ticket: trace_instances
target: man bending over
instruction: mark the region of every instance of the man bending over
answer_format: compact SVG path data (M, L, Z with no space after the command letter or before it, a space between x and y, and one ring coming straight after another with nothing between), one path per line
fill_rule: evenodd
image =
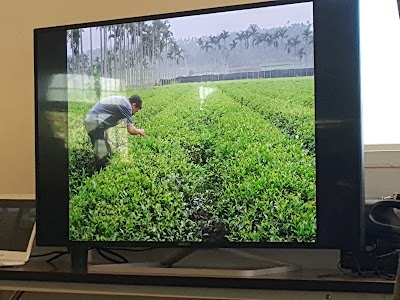
M112 127L116 126L124 120L126 120L127 128L128 133L132 135L139 135L145 137L144 129L139 129L134 126L132 120L132 116L136 114L142 107L142 101L140 97L136 95L132 95L129 99L122 96L113 96L107 97L97 102L87 115L84 121L85 127L92 143L95 159L95 167L97 171L106 165L111 153L111 147L108 141L108 137L107 130Z

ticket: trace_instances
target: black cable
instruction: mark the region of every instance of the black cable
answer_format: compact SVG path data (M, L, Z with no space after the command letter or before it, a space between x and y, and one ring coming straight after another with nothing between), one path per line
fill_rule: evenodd
M129 263L129 261L122 255L118 253L114 252L115 251L125 251L138 252L142 252L152 250L158 248L145 248L141 249L123 248L113 247L111 248L95 248L96 250L99 254L101 256L105 259L115 263ZM119 261L114 259L104 254L107 253L117 257L121 260Z
M45 262L50 263L54 260L58 258L68 254L71 252L67 251L64 251L66 252L61 252L54 256L46 260Z
M379 265L381 261L381 259L378 259L376 266L376 271L379 276L385 279L390 280L394 280L396 278L396 274L384 274L381 270L379 266Z
M50 252L41 254L31 255L29 256L34 258L37 257L43 257L55 254L59 254L69 252L67 251L54 251Z
M117 253L112 250L108 249L102 249L102 251L103 251L110 254L115 256L119 258L120 258L123 263L127 263L129 262L125 257L120 254Z
M320 275L316 276L319 278L332 277L342 277L344 278L357 276L350 271L350 272L345 271L341 266L342 261L340 259L338 263L337 262L337 267L340 272L341 273L332 273Z
M19 300L25 292L26 291L15 291L10 298L10 300Z
M156 249L160 249L158 248L148 248L140 249L124 248L118 248L113 247L109 248L106 248L110 250L121 251L125 251L138 252L142 252L151 250Z
M338 263L337 262L337 267L339 270L340 271L343 273L345 273L347 272L343 269L341 263L342 265L342 261L340 259Z
M371 266L370 271L363 271L359 260L359 256L357 254L361 251L372 253L374 251L361 250L357 250L346 253L346 255L350 255L350 257L353 261L355 265L355 275L353 270L352 274L355 276L371 277L377 275L387 280L393 280L396 276L393 274L387 274L382 268L381 264L392 255L397 255L400 251L400 250L396 250L386 253L378 255L370 255L371 262ZM337 266L338 266L339 270L343 270L342 269L340 260Z
M379 259L390 256L398 254L400 251L400 250L394 250L394 251L381 255L373 257L373 258L378 259Z
M129 262L126 258L119 254L111 250L106 249L102 248L95 248L99 255L105 259L114 263L129 263ZM105 253L106 253L113 255L121 259L120 261L108 256ZM104 253L102 252L106 252Z
M361 276L366 277L370 277L374 275L375 275L375 266L373 271L362 271L361 265L357 257L355 257L353 258L356 263L357 269L358 274Z
M115 252L113 251L121 251L142 252L152 250L158 248L145 248L141 249L123 248L91 248L93 247L87 249L90 250L95 249L98 253L99 255L105 259L114 263L129 263L129 261L123 256L122 255ZM69 252L71 251L68 250L64 251L52 251L47 253L32 255L30 256L34 258L37 257L42 257L49 256L55 254L54 256L46 260L45 262L50 263L55 260L65 255L71 253ZM117 260L105 254L106 253L107 253L120 259L121 260Z

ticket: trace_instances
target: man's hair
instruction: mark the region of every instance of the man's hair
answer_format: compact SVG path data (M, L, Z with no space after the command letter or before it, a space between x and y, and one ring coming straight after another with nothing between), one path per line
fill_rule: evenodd
M129 102L132 104L136 104L136 107L139 109L143 108L142 107L142 102L141 98L137 95L133 95L129 98Z

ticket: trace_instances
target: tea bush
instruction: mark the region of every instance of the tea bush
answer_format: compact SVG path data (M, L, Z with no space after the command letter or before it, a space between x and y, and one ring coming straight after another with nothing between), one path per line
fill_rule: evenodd
M313 93L311 80L288 79L221 82L213 86L214 92L209 95L201 109L198 94L200 84L178 84L135 91L127 91L127 95L138 93L143 99L143 108L134 118L134 122L138 127L145 128L147 137L127 136L127 151L116 151L106 169L96 173L90 172L90 160L87 155L91 150L89 141L80 122L90 107L85 104L74 104L69 107L70 195L70 239L75 240L165 241L232 241L236 242L281 241L311 242L315 240L316 229L315 180L315 156L309 139L313 141Z
M313 79L308 78L284 79L280 79L246 81L226 82L219 83L218 86L223 92L242 105L250 108L261 115L284 133L287 134L294 139L298 139L302 144L305 151L311 152L311 156L315 151L315 124Z

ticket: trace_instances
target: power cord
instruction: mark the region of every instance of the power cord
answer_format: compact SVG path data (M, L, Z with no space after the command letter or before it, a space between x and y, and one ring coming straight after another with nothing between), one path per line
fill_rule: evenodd
M352 260L355 265L353 269L348 271L344 270L342 264L342 260L338 261L337 268L339 269L340 273L327 274L319 275L319 278L329 277L333 277L338 276L347 278L349 277L353 278L360 277L369 277L378 276L387 280L394 280L396 274L388 273L382 266L386 259L390 258L391 256L399 254L400 250L396 250L383 254L378 255L374 255L372 250L358 250L345 253ZM363 259L362 254L369 254L369 261L371 262L371 266L368 271L363 270L362 265L359 259Z
M95 248L96 252L102 257L105 259L114 263L129 263L129 261L123 256L111 250L103 248ZM117 260L111 257L106 255L105 253L107 253L119 258L121 260Z
M58 254L49 259L48 259L44 262L50 263L55 260L59 258L60 257L61 257L70 253L69 249L68 251L62 252L61 252Z
M32 256L29 256L34 258L37 257L42 257L49 256L55 254L62 254L67 252L69 251L54 251L50 252L41 254L30 255Z
M110 261L114 263L129 263L129 262L124 256L120 254L115 252L116 251L125 251L138 252L142 252L152 250L157 248L145 248L141 249L123 248L94 248L99 255L105 259ZM121 260L117 260L105 254L105 253L110 254L114 256L119 258Z
M112 248L107 248L108 250L119 251L124 251L139 252L150 251L148 250L159 249L157 248L152 248L154 247L148 248L137 249L133 248L124 248L118 247L120 248L110 247Z
M114 263L129 263L129 262L124 256L120 254L115 252L116 251L120 251L141 252L148 251L157 248L145 248L141 249L123 248L116 248L112 247L114 248L89 248L89 250L96 250L97 253L103 258ZM41 254L31 255L32 258L43 257L53 255L55 255L50 258L45 261L45 262L50 263L59 258L70 253L69 249L65 251L53 251L46 253ZM116 259L111 256L117 257L119 260Z
M12 300L18 300L22 297L25 292L26 291L15 291L9 299Z
M54 251L46 253L34 255L32 255L29 257L35 258L40 257L44 257L49 256L55 254L54 256L44 261L47 263L50 263L55 260L61 257L70 253L70 251L68 250L65 251Z

